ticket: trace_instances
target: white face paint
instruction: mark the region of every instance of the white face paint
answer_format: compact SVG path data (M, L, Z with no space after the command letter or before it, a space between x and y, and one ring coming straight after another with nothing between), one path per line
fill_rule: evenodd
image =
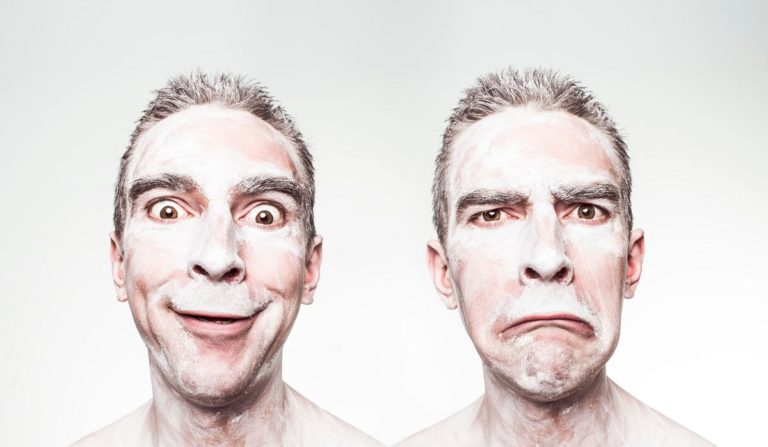
M154 372L182 396L203 404L220 405L237 398L247 387L275 369L282 345L292 326L302 299L309 303L319 269L319 246L314 242L308 254L299 202L291 195L289 186L302 188L295 150L279 132L247 112L208 105L191 107L157 123L139 138L127 174L127 188L152 180L156 182L132 199L122 239L122 257L113 256L119 292L128 299L136 324L149 350ZM180 188L164 182L173 175L188 183ZM253 178L272 180L271 186L253 187Z
M545 112L516 107L487 117L464 130L455 142L447 176L449 218L446 248L453 293L457 299L465 326L489 372L532 399L551 400L567 395L587 384L606 363L618 341L622 295L627 268L628 235L618 198L619 186L618 165L607 138L587 122L564 112Z

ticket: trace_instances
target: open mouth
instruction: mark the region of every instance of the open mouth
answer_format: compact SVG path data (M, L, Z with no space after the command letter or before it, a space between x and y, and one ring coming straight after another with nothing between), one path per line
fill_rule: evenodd
M183 325L190 331L201 336L232 336L246 332L253 325L257 312L249 316L236 315L205 312L173 310L180 319Z
M196 320L210 323L226 325L224 324L231 324L248 318L231 318L209 317L197 315L182 315L183 317L192 318Z

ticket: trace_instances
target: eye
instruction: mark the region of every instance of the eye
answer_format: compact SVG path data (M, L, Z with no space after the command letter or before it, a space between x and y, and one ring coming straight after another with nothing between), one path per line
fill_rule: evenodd
M596 210L594 206L588 204L578 205L577 214L580 219L585 219L589 220L594 219L596 214Z
M169 200L161 200L150 205L149 210L150 216L156 219L166 221L176 220L177 219L187 217L189 214L180 205L173 201Z
M500 220L501 216L501 212L498 208L493 210L488 210L481 213L481 218L486 222L491 222Z
M254 207L246 214L245 218L246 222L264 226L277 226L282 224L284 220L284 216L280 209L270 204L263 203Z
M575 213L575 218L586 223L600 223L604 221L608 218L608 212L603 208L599 206L585 203L586 204L578 204L571 214Z

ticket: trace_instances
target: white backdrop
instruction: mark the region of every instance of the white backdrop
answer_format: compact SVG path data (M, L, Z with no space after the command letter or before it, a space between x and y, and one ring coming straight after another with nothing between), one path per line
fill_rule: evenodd
M607 105L628 137L635 183L634 204L637 225L646 230L647 257L637 297L625 303L622 338L608 371L615 381L645 402L720 445L752 445L763 438L768 364L766 357L766 205L766 104L768 100L768 8L765 2L584 2L334 1L319 3L220 1L151 2L9 1L0 2L0 342L0 446L63 446L129 412L151 397L146 354L125 304L116 302L107 259L113 185L119 160L135 121L155 90L170 76L197 68L245 73L262 81L296 118L314 153L317 171L317 226L325 238L323 274L314 305L303 308L285 349L285 380L310 399L389 444L458 410L482 393L480 364L456 313L447 311L438 300L425 267L425 243L431 236L429 185L445 119L463 91L480 74L508 65L557 67L581 80Z

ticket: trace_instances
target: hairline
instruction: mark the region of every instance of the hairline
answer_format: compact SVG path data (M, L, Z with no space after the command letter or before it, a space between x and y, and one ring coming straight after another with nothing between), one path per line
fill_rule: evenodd
M465 137L470 129L491 118L515 110L528 110L536 114L557 113L563 113L578 120L585 125L592 135L598 134L600 141L596 141L610 160L612 168L617 176L618 190L622 190L621 184L626 175L615 146L610 135L587 120L560 107L546 108L534 103L526 103L517 105L505 105L500 109L477 120L469 122L463 122L458 126L453 128L452 138L444 154L448 156L444 159L442 178L443 203L445 214L445 234L439 241L444 245L447 241L450 228L455 224L452 213L458 201L451 202L449 196L451 192L449 186L449 180L448 176L451 172L455 151L455 145ZM622 216L622 223L629 234L629 216ZM624 199L619 193L618 205L623 211L624 205Z

